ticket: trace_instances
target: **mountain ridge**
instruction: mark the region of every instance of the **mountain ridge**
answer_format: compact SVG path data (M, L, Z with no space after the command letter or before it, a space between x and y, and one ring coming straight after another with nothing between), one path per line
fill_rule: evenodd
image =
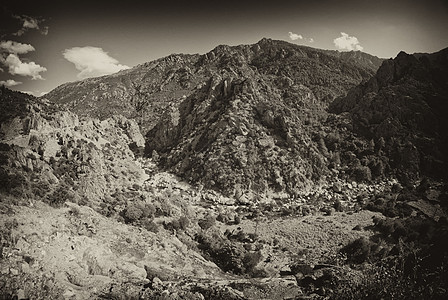
M308 56L318 64L319 54L324 55L321 59L336 61L338 55L333 51L322 50L291 44L286 42L263 39L256 44L232 46L220 45L204 55L194 54L175 54L139 65L131 69L121 71L115 74L66 84L62 85L45 95L44 97L52 101L62 104L78 113L80 116L87 115L102 119L118 111L128 117L135 118L145 132L155 124L148 115L159 116L169 103L179 103L183 96L187 96L198 86L203 84L210 78L211 74L223 72L230 75L244 65L246 69L260 67L253 64L252 60L258 56L268 54L275 60L283 59L283 65L287 65L295 57L284 57L294 55L299 59L306 60ZM341 63L347 68L363 74L352 75L357 78L351 85L355 85L360 79L369 77L368 73L373 74L373 70L379 66L379 62L372 56L366 55L375 62L372 66L364 67L355 67L348 63ZM333 91L321 91L331 98ZM266 64L265 60L257 63ZM350 57L345 59L350 62ZM268 72L273 70L264 70Z

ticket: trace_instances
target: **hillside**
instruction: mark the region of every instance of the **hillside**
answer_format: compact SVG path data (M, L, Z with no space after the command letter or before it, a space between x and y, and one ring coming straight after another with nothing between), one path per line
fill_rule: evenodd
M385 164L398 176L404 181L411 181L416 180L421 176L427 176L439 178L446 178L448 147L448 138L446 134L448 127L446 115L448 111L448 48L432 54L416 54L412 55L401 52L396 58L384 62L375 76L365 83L351 90L347 96L335 100L330 107L330 111L340 115L347 112L346 119L352 121L352 130L361 137L375 141L376 150L381 152L377 157L382 157Z
M264 39L253 45L219 46L205 55L174 55L111 75L62 85L44 97L39 98L0 87L0 296L7 299L229 299L445 299L448 292L448 215L447 154L448 50L430 54L399 54L396 58L384 61L360 52L325 51Z
M154 149L159 157L159 165L196 184L199 183L229 195L251 199L277 196L282 197L295 195L324 180L330 173L325 156L320 153L316 132L326 117L326 108L333 99L346 94L349 89L369 79L375 72L382 60L361 52L351 52L345 53L315 49L267 39L263 39L255 45L219 46L205 55L174 55L112 75L64 85L49 93L45 97L79 114L102 118L118 112L137 121L143 132L150 129L147 135L146 153L151 156Z
M2 297L86 299L102 297L151 298L162 297L196 299L239 299L243 298L258 299L262 292L273 300L302 293L292 275L281 275L294 261L295 246L290 237L291 224L278 217L284 209L307 217L307 224L298 219L294 224L294 236L303 249L316 249L315 255L310 255L308 263L317 263L323 260L320 254L335 255L337 251L336 245L370 234L350 231L355 224L372 225L370 212L349 216L339 213L331 218L331 224L321 219L320 205L304 205L299 209L274 203L272 211L253 217L260 208L253 206L239 206L236 199L226 197L217 192L192 186L169 173L161 171L149 160L136 157L130 149L137 149L144 141L134 122L121 116L113 116L104 120L79 117L47 101L3 88L1 94L3 109L1 127L0 196L1 232L0 267L2 274L0 289ZM320 242L331 229L335 223L342 230L333 233L335 240L324 244ZM258 226L261 217L273 218L271 227ZM273 226L284 233L273 235ZM319 224L319 230L312 230L314 223ZM304 235L307 241L301 241Z
M380 65L381 59L361 52L345 53L315 49L268 39L264 39L253 45L228 46L222 45L203 55L194 55L174 54L112 75L64 84L44 96L51 101L60 104L81 116L88 116L104 119L119 112L126 117L135 119L141 127L143 133L154 126L166 107L178 104L195 90L206 84L213 77L228 77L251 76L271 81L277 87L292 82L300 83L311 89L317 99L324 99L328 102L346 92L346 90L369 78Z
M384 62L375 76L333 101L327 111L325 102L315 96L318 88L296 73L305 69L291 67L295 72L295 81L261 76L254 71L243 76L216 77L212 79L201 90L197 90L177 107L170 108L155 127L146 134L146 150L148 155L156 154L160 165L191 181L244 200L260 200L267 198L300 197L320 185L331 185L339 179L361 183L382 180L391 176L398 178L404 185L413 185L424 176L435 178L446 178L447 144L446 136L447 124L445 116L447 109L447 78L446 49L438 53L411 55L400 53L396 58ZM310 68L315 76L327 74L318 69Z

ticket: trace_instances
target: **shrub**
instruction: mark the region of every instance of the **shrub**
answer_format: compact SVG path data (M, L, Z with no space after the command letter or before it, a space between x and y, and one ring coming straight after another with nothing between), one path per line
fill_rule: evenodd
M190 224L190 222L188 218L184 216L181 216L179 219L179 221L180 229L185 230L187 229Z
M198 247L206 253L212 261L213 261L225 272L229 271L235 274L247 274L253 276L257 274L255 267L260 262L262 255L260 251L254 252L247 251L240 243L230 241L217 234L209 235L203 233L197 236L197 240L199 243Z
M176 231L180 229L180 225L178 220L172 220L171 222L165 223L164 224L165 229L172 231L176 230Z
M369 258L371 251L371 242L366 239L367 238L362 237L350 243L341 249L342 253L347 255L347 257L348 261L354 263L359 264L367 261Z
M71 207L69 211L69 214L75 217L79 217L80 213L80 210L76 207Z
M154 222L150 220L144 220L142 223L142 227L146 229L146 230L154 233L158 233L159 229L158 225Z
M364 182L368 182L371 181L372 177L369 167L365 166L358 166L354 168L353 172L353 176L356 181Z
M333 206L333 207L336 211L341 212L343 211L343 207L341 202L340 200L336 200Z
M244 269L244 273L248 273L251 274L254 270L256 266L260 261L262 257L261 252L259 251L255 252L249 252L245 254L242 260L243 265Z
M215 225L216 220L215 219L212 215L209 215L203 219L199 220L198 223L198 225L202 228L200 229L206 230L210 228Z
M228 216L222 213L219 213L217 217L216 218L217 221L223 223L227 223L229 218L228 217Z
M241 217L238 215L237 214L234 218L234 224L237 225L241 223Z
M74 197L73 191L72 193L67 186L63 185L59 185L59 187L49 195L47 197L46 202L51 206L57 208L62 207L65 202L68 201L73 201Z
M124 214L125 219L127 223L130 223L138 221L141 217L142 217L143 213L141 208L135 205L130 205L126 210Z
M155 207L156 208L155 215L156 216L158 217L163 216L171 216L172 212L172 209L170 205L166 199L164 198L157 198L158 202Z
M135 184L132 185L132 189L136 190L137 191L141 190L141 186L140 185L135 183Z
M148 218L153 219L156 212L156 209L154 205L150 203L146 204L145 205L142 209L142 218Z

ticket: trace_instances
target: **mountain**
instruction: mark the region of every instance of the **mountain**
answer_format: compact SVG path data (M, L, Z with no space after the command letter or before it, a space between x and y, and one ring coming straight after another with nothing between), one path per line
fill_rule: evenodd
M326 51L265 39L253 45L219 46L205 55L174 55L111 75L63 85L41 99L0 87L0 293L4 298L33 299L73 298L80 299L294 299L298 298L357 299L368 297L390 299L445 299L448 280L448 233L447 134L448 68L447 49L431 54L399 54L396 58L384 61L361 52Z
M275 86L284 85L289 81L300 83L310 88L316 98L329 102L337 96L344 94L346 90L369 78L379 66L382 60L376 57L360 52L343 53L316 49L268 39L264 39L253 45L228 46L222 45L203 55L193 55L175 54L122 71L112 75L95 78L64 84L44 96L51 101L60 104L81 116L89 116L103 119L117 113L136 120L144 133L155 125L166 108L170 105L177 105L195 90L208 83L212 77L228 77L253 76L276 81Z
M326 108L331 101L372 76L383 60L361 52L341 52L315 49L267 39L263 39L255 45L219 46L205 55L174 55L111 75L63 85L48 93L45 97L79 114L102 118L118 113L137 120L143 132L149 131L146 136L146 153L151 156L154 149L160 157L160 165L195 183L199 183L230 195L241 194L248 190L250 200L257 194L262 197L267 193L286 193L292 195L316 182L323 180L329 173L314 137L314 127L326 118Z
M366 139L371 139L377 142L377 147L381 149L382 155L391 170L404 179L415 180L421 176L440 177L446 177L448 150L448 122L446 116L448 112L448 48L432 54L408 54L401 51L396 58L385 61L379 69L376 75L365 83L352 89L347 96L336 99L330 106L330 112L340 114L347 113L346 118L351 120L353 131Z

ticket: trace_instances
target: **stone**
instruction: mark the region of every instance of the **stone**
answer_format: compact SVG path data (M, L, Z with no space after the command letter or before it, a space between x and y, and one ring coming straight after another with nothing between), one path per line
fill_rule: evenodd
M137 280L144 280L146 277L146 272L144 268L137 267L136 265L129 263L123 263L125 264L118 265L118 269L122 271L124 276L127 278Z
M114 269L113 260L111 259L111 255L110 251L111 250L107 251L101 248L88 248L83 255L83 260L86 264L87 268L87 272L92 275L100 275L109 276L110 273L113 273Z
M163 286L163 281L157 277L154 277L152 281L152 287L155 289L161 289Z
M28 263L24 262L21 266L22 272L27 273L31 272L30 271L30 267Z
M62 297L63 295L64 299L69 299L74 296L77 295L72 291L74 290L68 289L63 293Z
M334 183L332 188L335 193L341 193L342 191L342 184L340 182L336 182Z
M10 267L10 271L11 275L15 276L19 275L19 271L17 269L11 268Z
M17 296L18 300L25 299L26 299L25 292L23 289L19 289L17 292Z

